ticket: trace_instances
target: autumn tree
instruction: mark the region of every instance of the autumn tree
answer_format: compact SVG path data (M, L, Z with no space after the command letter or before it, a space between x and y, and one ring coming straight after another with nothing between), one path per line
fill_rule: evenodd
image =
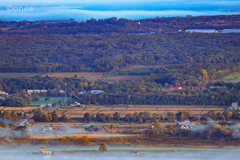
M101 143L99 149L99 151L103 152L108 150L107 149L107 148L105 144L103 143Z
M51 113L52 117L52 121L54 122L58 122L58 116L56 112L56 110Z

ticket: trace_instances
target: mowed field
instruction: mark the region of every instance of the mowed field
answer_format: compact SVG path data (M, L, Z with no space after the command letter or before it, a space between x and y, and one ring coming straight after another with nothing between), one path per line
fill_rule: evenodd
M75 73L77 76L77 78L83 78L81 77L85 78L87 77L95 79L101 78L103 76L103 72L63 72L49 73L45 72L37 73L14 73L16 72L12 73L14 72L7 73L3 72L5 73L0 73L0 78L14 78L29 77L33 77L37 76L42 77L43 75L43 77L48 75L49 77L53 77L62 78L67 77L69 78L74 77Z
M213 109L216 113L218 113L227 109L227 107L219 106L201 105L199 106L189 105L184 106L184 105L180 106L174 105L130 105L126 106L122 105L104 106L84 105L86 106L84 108L66 109L58 109L59 117L63 114L71 118L79 118L84 117L84 114L87 113L95 115L99 113L109 114L113 114L116 112L120 113L121 117L125 117L128 114L134 114L136 111L137 113L144 112L149 112L152 116L152 114L156 114L166 116L167 113L170 112L176 113L180 111L185 111L189 112L193 115L195 115L199 116L208 112Z
M83 78L81 77L86 78L86 77L93 78L99 78L103 76L103 72L64 72L62 73L56 73L50 74L50 77L58 77L56 78L60 77L62 78L66 77L71 78L69 77L74 77L74 75L77 75L77 78Z
M107 80L107 82L116 82L116 81L120 82L124 82L130 80L134 80L135 81L139 79L145 77L143 76L139 76L125 75L116 75L112 77Z
M8 111L6 112L18 111L29 112L31 110L39 108L40 107L0 107L0 111Z
M49 73L0 73L0 78L15 78L28 77L43 76L45 76Z

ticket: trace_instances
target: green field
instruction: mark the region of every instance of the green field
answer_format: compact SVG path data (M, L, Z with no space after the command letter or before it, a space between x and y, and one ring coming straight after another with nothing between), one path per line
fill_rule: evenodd
M4 31L4 32L9 30L11 28L0 28L0 30Z
M43 104L47 105L49 103L55 103L59 101L64 101L65 99L65 97L51 97L49 101L45 101L45 98L47 97L39 97L41 98L37 101L32 101L32 104L29 106L34 106ZM67 97L67 100L70 100L71 98L72 97Z

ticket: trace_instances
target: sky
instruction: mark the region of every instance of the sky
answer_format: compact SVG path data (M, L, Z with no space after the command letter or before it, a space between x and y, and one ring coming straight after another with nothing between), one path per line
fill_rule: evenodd
M67 19L72 18L78 21L85 21L92 18L99 19L114 17L120 18L137 19L152 18L166 16L164 17L175 16L183 16L190 15L194 16L205 15L223 15L240 14L240 0L172 0L113 0L46 0L7 0L9 1L0 2L0 19L5 20L30 20L32 21L37 20L60 19Z

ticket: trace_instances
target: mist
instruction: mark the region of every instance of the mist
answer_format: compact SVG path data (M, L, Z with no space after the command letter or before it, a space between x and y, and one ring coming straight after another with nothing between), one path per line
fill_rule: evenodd
M159 148L156 151L156 147L148 147L148 151L147 148L142 147L142 150L139 155L131 154L131 150L141 150L140 146L135 148L133 147L123 147L121 148L112 146L108 146L108 151L101 154L98 150L98 146L90 146L92 147L86 146L60 146L26 145L22 145L20 146L0 146L0 160L30 160L55 159L60 160L64 159L75 160L89 160L93 159L100 160L144 160L148 159L149 160L154 160L158 159L165 160L210 160L208 159L215 160L223 160L232 158L236 159L236 157L240 156L240 149L205 149L201 148L197 149L191 148ZM45 150L52 150L56 152L56 154L49 157L44 155L32 155L31 152L39 151L41 147L45 147ZM67 152L68 151L76 151L73 153ZM155 150L151 152L151 148ZM60 152L64 150L65 152Z

